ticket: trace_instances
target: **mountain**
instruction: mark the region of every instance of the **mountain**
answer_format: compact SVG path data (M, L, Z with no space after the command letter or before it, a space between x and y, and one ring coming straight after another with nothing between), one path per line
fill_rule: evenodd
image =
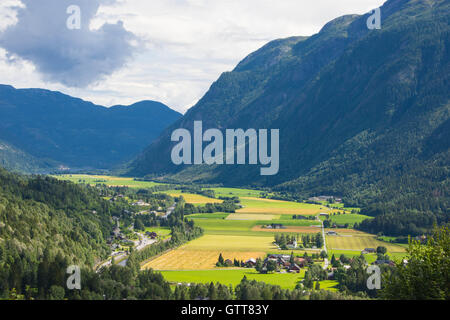
M23 163L35 163L38 167L46 169L46 165L39 164L38 161L51 162L74 168L108 168L132 159L147 145L159 135L163 129L181 117L179 113L161 103L152 101L144 101L128 106L115 106L108 108L94 104L56 92L38 89L16 89L10 86L0 85L0 140L17 151L13 153L9 152L8 159L13 155ZM3 163L12 162L4 157L5 153L0 151L0 159ZM37 161L29 160L30 155Z
M444 212L443 219L448 219L449 191L449 81L450 69L449 38L450 2L439 0L389 0L381 8L383 27L379 30L369 30L366 23L370 15L347 15L331 21L319 33L309 37L295 37L273 41L244 59L233 71L222 74L205 95L186 115L170 127L130 165L129 174L141 176L163 175L172 180L222 184L236 186L271 186L280 191L296 192L305 196L329 193L344 196L348 203L363 206L382 200L386 207L373 210L379 214L400 203L410 209L417 203L411 199L428 198L416 209L420 212ZM170 143L170 135L175 128L192 129L194 120L202 120L204 128L280 129L280 170L277 176L260 176L259 166L174 166L170 160L170 153L174 143Z

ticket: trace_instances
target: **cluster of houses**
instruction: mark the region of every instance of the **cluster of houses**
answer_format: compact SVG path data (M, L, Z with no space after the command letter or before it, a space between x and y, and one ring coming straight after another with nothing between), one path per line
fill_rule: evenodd
M267 266L270 261L275 262L278 270L293 273L299 273L302 268L307 266L309 262L306 258L295 257L293 263L290 262L291 258L291 255L275 254L270 254L262 263L262 267L260 272L265 273L267 272ZM257 262L254 258L248 260L244 263L246 267L252 268L256 266ZM227 263L227 261L224 262Z
M269 261L273 261L276 263L279 270L286 270L287 272L294 273L299 273L302 267L304 268L308 265L308 261L304 258L298 257L294 257L294 262L290 263L291 257L290 255L276 254L271 254L264 260L263 267L262 271L264 271L264 267L266 266Z
M138 200L138 201L132 203L132 206L136 206L147 207L152 205L148 203L147 203L142 200Z

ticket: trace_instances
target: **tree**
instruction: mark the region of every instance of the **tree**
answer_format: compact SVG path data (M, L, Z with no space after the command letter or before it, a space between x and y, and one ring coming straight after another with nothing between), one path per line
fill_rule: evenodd
M450 272L450 232L448 227L442 227L439 229L435 229L427 244L422 244L420 241L410 240L406 259L408 263L399 262L393 272L391 276L384 277L385 286L381 292L381 297L387 299L418 300L428 300L432 299L443 300L450 300L450 280L449 276Z
M275 261L271 260L270 259L267 263L266 267L268 272L272 272L277 270L277 263Z
M315 290L320 290L320 283L317 281L315 285Z
M222 267L226 264L225 263L224 259L221 252L218 259L218 262L216 264L217 267Z
M324 250L322 250L320 254L320 258L323 259L328 258L328 255L326 251Z
M385 255L387 252L387 248L383 246L378 246L376 250L378 254L380 254Z

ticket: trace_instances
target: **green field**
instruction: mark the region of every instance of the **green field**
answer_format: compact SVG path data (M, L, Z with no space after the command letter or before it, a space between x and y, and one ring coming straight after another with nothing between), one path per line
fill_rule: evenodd
M96 175L80 175L75 174L71 175L57 175L53 177L62 180L67 180L76 183L83 183L93 185L100 184L104 184L108 186L124 186L132 188L148 188L153 187L160 184L155 182L147 181L137 181L133 178L121 177L106 176Z
M298 282L304 278L304 269L300 274L291 273L281 274L277 273L273 274L260 274L252 269L240 269L228 270L220 269L218 270L186 271L162 271L164 278L173 283L205 283L218 282L222 284L235 286L240 283L243 277L246 276L248 280L262 281L266 283L279 286L285 289L294 289Z
M373 219L373 217L371 217L359 214L336 214L330 216L330 220L334 223L342 225L348 224L352 226L356 223L360 223L364 220L369 219Z
M229 215L221 213L215 213L217 214L203 215L194 215L188 216L189 219L193 219L197 225L201 227L205 230L205 234L226 235L261 236L273 238L276 232L268 232L252 231L252 228L256 226L266 225L272 223L280 223L286 226L302 226L300 227L317 225L317 221L303 220L296 220L287 218L269 221L267 220L228 220L223 218Z
M257 197L259 198L263 192L261 191L248 189L230 188L207 188L207 190L212 190L215 192L215 196L218 197L232 197L236 196L241 197Z

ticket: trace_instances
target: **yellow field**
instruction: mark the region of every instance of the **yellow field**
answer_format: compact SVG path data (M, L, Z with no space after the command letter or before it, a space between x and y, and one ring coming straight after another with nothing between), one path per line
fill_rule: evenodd
M196 239L177 249L168 252L146 263L143 268L151 268L157 270L184 270L213 269L221 252L225 259L231 259L246 260L253 258L264 257L267 252L276 250L276 248L272 243L273 239L269 237L241 236L219 235L206 235Z
M226 251L240 251L244 252L248 251L252 252L257 251L264 251L264 252L277 249L273 244L273 240L271 237L263 236L245 236L223 235L205 235L192 241L181 247L181 249L185 250L202 251L200 250L211 251L215 251L218 249Z
M405 252L404 248L400 246L376 240L374 236L364 235L351 235L347 236L326 236L327 244L328 248L332 250L348 250L361 251L367 248L375 248L375 249L379 246L383 246L387 248L388 252Z
M195 204L218 203L222 203L224 201L218 199L210 198L200 195L196 194L182 193L169 193L170 196L174 197L178 197L181 195L185 199L186 203Z
M279 219L280 215L260 214L244 214L241 213L237 214L231 214L225 219L228 220L259 220L263 221L267 220L267 221Z
M329 212L331 209L318 205L285 201L269 199L256 198L250 197L242 197L241 202L244 208L237 210L237 213L249 213L268 214L295 215L293 214L302 215L316 215L322 212Z
M201 270L216 269L215 265L221 252L224 258L232 260L236 259L245 261L251 258L262 258L265 256L265 252L254 252L232 251L226 251L210 250L212 251L201 250L197 251L193 250L186 250L181 248L169 252L149 262L143 266L143 269L166 270Z

